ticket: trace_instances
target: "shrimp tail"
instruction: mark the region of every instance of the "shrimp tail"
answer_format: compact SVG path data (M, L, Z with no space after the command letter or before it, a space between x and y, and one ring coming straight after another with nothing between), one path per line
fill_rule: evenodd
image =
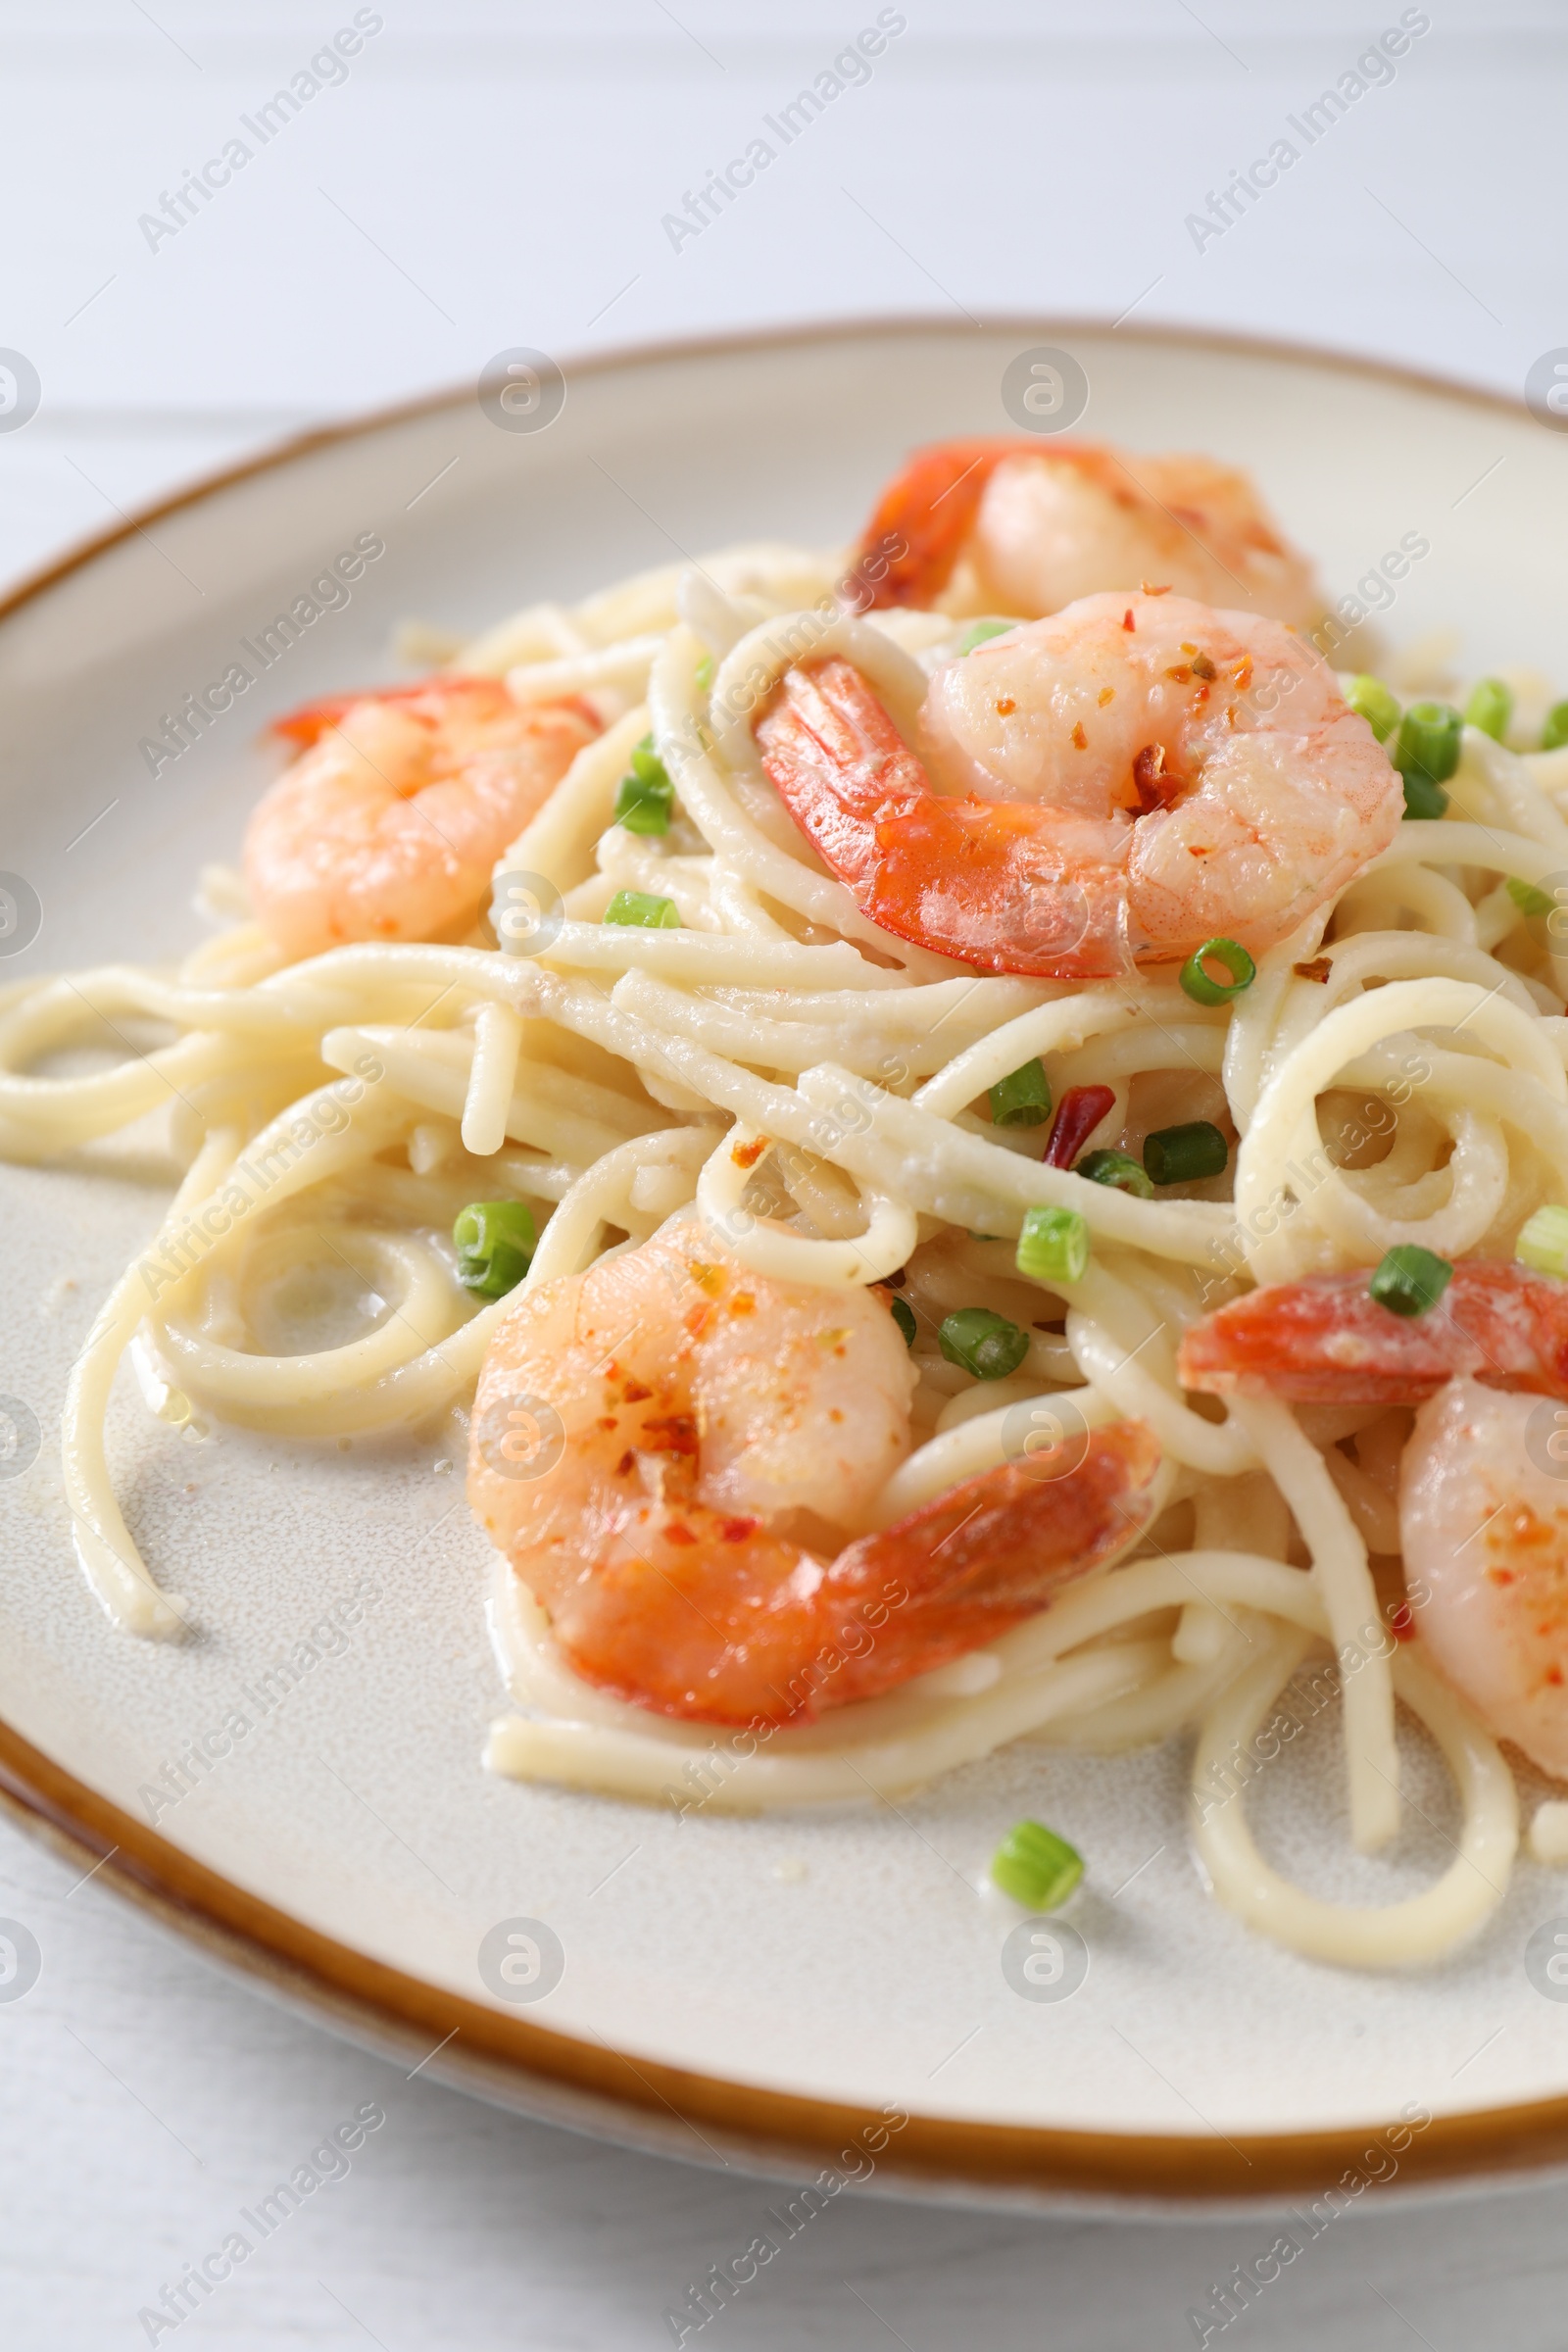
M787 670L772 705L756 728L764 768L794 818L870 920L898 936L985 970L1067 980L1114 976L1129 967L1127 889L1131 827L1121 837L1119 858L1104 857L1104 828L1042 805L938 797L920 760L905 743L883 706L853 664L835 657Z
M1420 1403L1457 1375L1469 1375L1488 1387L1536 1393L1568 1399L1568 1284L1512 1262L1476 1260L1458 1263L1438 1303L1415 1317L1398 1316L1372 1298L1365 1270L1312 1277L1252 1292L1190 1327L1181 1344L1177 1371L1185 1389L1215 1395L1269 1395L1300 1402Z
M856 565L847 582L872 610L901 606L928 607L946 586L974 524L983 493L997 466L1009 456L1042 454L1038 443L998 438L973 438L939 443L916 450L882 494L859 543Z
M1098 1567L1138 1537L1152 1517L1162 1448L1148 1424L1129 1420L1091 1432L1083 1457L1057 1479L1043 1479L1033 1464L1002 1464L953 1488L887 1530L852 1543L827 1571L817 1599L822 1646L849 1654L832 1679L832 1704L869 1697L996 1639L1046 1606L1061 1587ZM883 1639L863 1630L879 1607L887 1622Z
M885 1531L858 1540L827 1564L752 1517L728 1517L689 1502L671 1510L629 1501L606 1521L593 1573L548 1590L552 1633L579 1676L631 1703L685 1720L778 1725L812 1721L822 1710L879 1694L991 1641L1044 1607L1062 1585L1102 1563L1138 1534L1151 1517L1160 1447L1146 1424L1130 1422L1092 1432L1083 1456L1054 1480L1039 1464L1000 1465L949 1491ZM537 1592L542 1561L524 1555L516 1564Z

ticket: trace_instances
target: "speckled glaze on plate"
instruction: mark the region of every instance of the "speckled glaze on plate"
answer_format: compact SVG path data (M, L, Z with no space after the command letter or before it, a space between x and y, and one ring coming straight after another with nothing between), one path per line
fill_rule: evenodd
M55 1455L67 1368L107 1287L154 1228L172 1178L153 1127L58 1169L0 1167L0 1388L38 1420L38 1458L0 1481L0 1786L17 1811L216 1954L315 2014L489 2098L688 2158L800 2175L871 2145L838 2168L894 2192L1105 2207L1317 2193L1405 2109L1432 2115L1397 2157L1406 2187L1568 2160L1568 2002L1544 1996L1524 1965L1529 1936L1568 1908L1568 1884L1528 1862L1479 1943L1422 1977L1361 1977L1298 1960L1246 1932L1203 1893L1183 1832L1183 1748L1101 1761L1020 1744L896 1808L749 1821L661 1811L487 1778L477 1757L502 1695L482 1618L490 1557L463 1503L461 1466L413 1442L319 1447L218 1428L199 1440L150 1419L125 1375L112 1415L113 1454L132 1529L200 1630L177 1647L115 1634L74 1569ZM574 597L624 572L745 536L842 539L908 444L956 432L1016 432L1002 387L1019 354L1066 349L1088 378L1082 431L1146 448L1201 448L1248 466L1339 597L1412 534L1429 543L1378 617L1396 642L1452 624L1469 665L1560 664L1568 556L1568 445L1508 403L1367 366L1203 337L1025 319L978 329L913 320L632 353L568 368L565 408L544 431L499 430L471 391L311 438L166 504L21 590L0 615L5 865L38 893L42 929L0 979L118 957L169 961L199 936L189 900L202 861L234 856L246 809L273 763L256 738L267 717L315 692L390 675L389 630L408 615L466 630L538 596ZM1444 1867L1452 1820L1441 1770L1410 1734L1407 1826L1393 1858L1361 1862L1346 1847L1335 1748L1325 1730L1262 1782L1252 1809L1261 1839L1325 1893L1387 1900ZM1068 1999L1022 1998L1002 1964L1018 1913L983 1886L996 1838L1023 1812L1051 1820L1090 1858L1074 1916L1090 1965ZM343 606L311 621L222 718L154 778L139 746L364 532L385 541Z

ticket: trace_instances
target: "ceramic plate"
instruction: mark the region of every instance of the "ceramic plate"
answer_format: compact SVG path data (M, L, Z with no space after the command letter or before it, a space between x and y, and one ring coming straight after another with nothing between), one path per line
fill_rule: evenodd
M155 1151L118 1148L50 1170L0 1166L0 1382L23 1439L0 1485L0 1767L16 1806L206 1946L351 2032L489 2097L669 2152L809 2174L828 2161L882 2188L1099 2203L1317 2193L1408 2108L1434 2117L1397 2157L1403 2184L1568 2157L1568 2006L1531 1981L1526 1941L1568 1904L1561 1880L1527 1863L1480 1942L1427 1975L1371 1977L1311 1965L1253 1936L1206 1897L1184 1833L1182 1747L1100 1762L1019 1745L895 1808L751 1821L662 1811L487 1778L478 1755L503 1699L483 1614L491 1558L463 1502L461 1469L414 1443L318 1448L218 1428L199 1440L150 1418L125 1375L112 1414L112 1452L132 1529L200 1630L177 1647L114 1633L74 1568L55 1457L67 1369L111 1280L155 1228L172 1175ZM544 430L504 430L471 392L308 439L157 509L23 590L0 616L5 863L37 893L42 929L0 978L119 957L170 961L200 936L190 897L202 861L234 857L246 810L274 762L255 739L265 718L316 692L391 675L390 631L409 616L466 632L535 597L575 597L625 572L744 536L843 540L909 444L956 433L1013 432L1038 351L1066 351L1084 378L1084 431L1149 449L1205 449L1250 468L1336 596L1360 594L1395 642L1453 626L1473 667L1525 661L1558 672L1568 564L1568 446L1520 408L1386 370L1207 338L1028 320L971 331L929 322L836 328L607 358L568 369L564 408ZM1453 1819L1441 1774L1411 1737L1407 1827L1393 1858L1357 1862L1344 1838L1337 1756L1328 1735L1266 1779L1253 1812L1261 1840L1326 1894L1387 1900L1444 1867ZM997 1836L1023 1813L1048 1818L1088 1856L1087 1974L1065 1999L1023 1998L1004 1963L1015 1912L982 1887ZM343 606L320 613L204 736L154 777L139 746L366 532L385 542ZM1390 587L1378 564L1415 535L1429 550ZM185 1758L178 1801L146 1792Z

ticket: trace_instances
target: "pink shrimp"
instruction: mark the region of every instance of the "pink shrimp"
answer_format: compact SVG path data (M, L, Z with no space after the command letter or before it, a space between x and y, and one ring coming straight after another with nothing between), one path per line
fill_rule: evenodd
M692 1224L675 1224L638 1248L524 1295L493 1339L474 1403L467 1491L475 1514L550 1617L555 1640L585 1680L657 1713L718 1723L790 1723L892 1689L1000 1636L1132 1540L1150 1518L1160 1448L1142 1422L1095 1430L1082 1461L1052 1482L1010 1463L969 1479L882 1532L843 1542L907 1450L913 1371L884 1292L811 1288L758 1278Z
M1102 444L969 438L918 449L882 494L859 548L862 580L871 604L931 606L947 588L958 563L966 558L974 575L966 609L1040 618L1092 592L1131 590L1152 581L1204 602L1241 606L1297 625L1322 610L1309 565L1281 537L1247 475L1201 456L1135 456Z
M1212 1394L1272 1395L1298 1401L1415 1403L1430 1397L1452 1377L1465 1374L1489 1386L1568 1399L1568 1285L1511 1261L1461 1260L1434 1307L1412 1317L1396 1314L1371 1297L1366 1270L1318 1275L1250 1292L1187 1329L1180 1348L1179 1376L1184 1387Z
M426 940L461 934L481 910L496 861L600 728L596 716L578 701L519 707L495 678L439 675L416 684L320 700L275 722L273 732L308 747L256 806L245 839L245 875L256 914L279 945L296 957L351 941Z
M1394 837L1403 807L1401 783L1364 719L1348 708L1327 665L1280 623L1167 596L1091 596L1053 616L1009 631L937 670L919 715L923 759L906 742L858 670L837 656L789 669L756 730L765 770L799 825L872 921L901 937L987 970L1070 980L1118 974L1132 963L1181 958L1215 935L1261 953L1345 888Z
M1314 1277L1250 1293L1188 1330L1181 1347L1178 1373L1185 1387L1212 1394L1272 1394L1297 1400L1420 1404L1400 1461L1398 1524L1413 1623L1442 1671L1496 1737L1512 1740L1544 1772L1568 1780L1568 1284L1510 1263L1461 1260L1437 1304L1413 1318L1398 1317L1370 1298L1365 1272Z

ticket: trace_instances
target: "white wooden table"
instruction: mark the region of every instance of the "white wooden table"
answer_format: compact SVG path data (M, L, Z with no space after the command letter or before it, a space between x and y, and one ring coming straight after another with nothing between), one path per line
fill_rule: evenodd
M345 73L255 137L258 115L357 15L347 0L249 8L65 0L1 9L8 250L0 340L37 368L42 405L24 430L0 431L0 573L13 577L171 484L309 420L474 375L493 352L520 341L564 354L643 337L867 310L1049 310L1192 320L1365 350L1517 391L1533 360L1568 340L1561 267L1560 122L1568 32L1550 0L1437 0L1396 67L1308 143L1286 127L1349 72L1399 7L1137 0L1043 9L1021 0L906 0L882 55L699 234L664 223L878 12L612 0L568 11L467 0L384 0ZM180 2338L241 2347L379 2344L388 2352L611 2351L671 2342L663 2310L748 2230L768 2194L759 2183L623 2154L509 2119L372 2060L276 2012L0 1826L0 1910L28 1924L45 1955L35 1990L0 2012L0 2339L10 2352L92 2352L150 2340L137 2313L357 2106L376 2100L388 2120L332 2182L181 2325ZM1073 2225L843 2199L706 2332L735 2347L989 2346L1141 2352L1197 2341L1186 2309L1271 2239L1267 2222ZM1548 2184L1478 2204L1359 2208L1227 2331L1251 2346L1561 2347L1568 2192ZM142 224L236 136L253 152L175 227ZM1300 151L1264 193L1213 200L1282 136Z

